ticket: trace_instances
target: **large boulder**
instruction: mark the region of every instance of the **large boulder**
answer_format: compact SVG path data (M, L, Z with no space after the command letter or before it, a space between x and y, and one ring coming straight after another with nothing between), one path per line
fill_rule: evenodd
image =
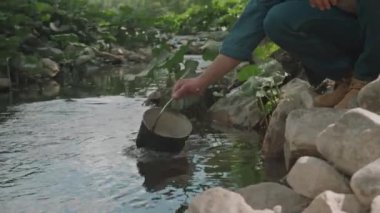
M316 139L319 134L329 125L333 123L341 117L344 113L344 111L335 109L327 108L315 108L311 109L300 109L292 111L288 116L286 122L285 134L286 142L284 148L284 152L287 169L289 169L292 165L299 157L306 156L314 156L319 157L320 155L318 152L316 145Z
M285 186L281 185L277 183L271 183L267 182L249 186L238 190L238 193L242 195L246 201L252 208L257 209L270 209L281 206L282 213L296 213L301 212L308 205L310 201L309 199L298 194L289 188Z
M324 191L329 190L339 193L350 193L351 191L348 184L348 181L330 165L324 161L314 157L300 157L287 176L287 181L294 191L302 195L312 199L314 198Z
M375 161L369 164L363 168L358 171L352 176L350 185L355 194L361 203L367 206L369 206L373 200L376 196L380 195L380 158Z
M234 213L232 212L241 213L274 213L270 210L260 211L255 211L247 204L242 196L234 192L223 189L224 188L216 187L218 188L213 188L206 191L195 197L190 204L187 212L190 213Z
M376 196L374 200L372 201L371 208L371 213L379 213L380 211L380 196Z
M263 147L262 149L264 157L269 158L277 158L283 155L283 147L286 141L285 136L285 129L286 119L289 113L295 109L306 108L313 108L313 101L314 93L309 83L305 81L299 79L295 79L291 81L281 89L281 99L277 107L273 113L263 142Z
M340 194L330 191L325 191L316 197L310 205L302 212L305 213L343 213L347 212L352 213L365 213L366 209L361 205L354 195L350 194Z
M333 163L335 167L350 176L356 172L356 171L380 157L380 116L363 109L357 108L348 111L336 122L325 129L317 138L317 148L324 158Z
M380 91L380 78L378 78L378 79L368 84L364 87L361 90L358 95L358 100L360 107L361 107L370 111L380 114L380 97L379 99Z

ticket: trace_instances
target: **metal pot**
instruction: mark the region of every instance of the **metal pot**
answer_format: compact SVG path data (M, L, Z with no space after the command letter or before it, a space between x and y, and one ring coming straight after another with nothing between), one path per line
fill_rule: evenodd
M177 112L167 110L163 112L160 116L158 120L157 119L162 108L151 108L144 113L139 132L137 137L136 142L137 147L142 147L153 150L157 151L166 152L177 153L181 151L185 145L185 142L191 133L192 131L192 126L191 122L187 118L187 117ZM155 124L154 130L151 129Z

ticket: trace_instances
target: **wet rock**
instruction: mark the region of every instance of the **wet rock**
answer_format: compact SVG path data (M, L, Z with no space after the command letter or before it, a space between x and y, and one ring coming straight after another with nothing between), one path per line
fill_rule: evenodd
M361 205L354 195L350 194L340 194L330 191L325 191L316 197L313 201L309 206L309 207L304 210L303 213L342 213L346 212L353 213L364 213L366 212L365 208Z
M314 156L319 157L320 155L318 152L316 145L316 139L319 133L323 131L327 126L333 123L341 117L344 113L344 111L335 109L327 108L315 108L311 109L298 109L291 112L288 116L286 122L285 134L286 142L284 147L284 151L286 166L288 170L299 157L306 156Z
M189 206L188 213L228 213L237 212L252 213L256 212L245 202L242 196L234 192L229 191L219 187L213 188L206 191L195 197L192 201Z
M9 79L7 78L0 78L0 91L4 91L9 89L11 85L11 83Z
M375 161L369 164L358 171L352 176L350 185L355 194L361 203L365 205L365 206L369 206L375 197L380 195L380 158Z
M48 97L54 97L58 95L59 95L60 89L60 84L59 84L55 81L51 81L53 80L45 82L44 83L41 88L41 92L43 96Z
M380 211L380 196L376 196L374 200L372 201L371 208L371 213L379 213Z
M242 195L247 203L254 209L271 209L275 208L278 212L278 208L281 208L283 213L292 213L301 212L309 204L310 200L298 194L289 188L285 186L281 185L277 183L268 183L262 183L246 187L239 190L238 189L238 193Z
M350 193L351 191L348 184L348 181L330 165L324 161L314 157L300 157L296 163L290 171L287 177L287 181L294 191L302 195L312 199L314 198L324 191L329 190L339 193Z
M281 89L282 94L281 99L277 107L273 113L263 142L263 155L267 158L277 158L283 155L283 148L286 140L285 137L285 129L286 119L289 113L295 109L306 108L313 108L313 100L314 94L311 88L310 84L305 81L299 79L295 79L291 81Z
M332 162L335 167L348 175L352 175L361 168L377 159L380 155L380 116L363 109L357 108L348 111L336 122L325 129L317 138L317 148L321 155L330 162Z
M235 127L252 129L264 116L259 107L257 101L254 97L250 96L243 96L239 93L236 92L224 98L219 99L209 110L211 118L215 124L230 127Z
M379 99L380 91L380 78L378 78L378 79L368 84L364 87L361 90L358 95L358 100L360 107L376 113L380 115L380 97Z
M59 65L55 62L52 60L48 58L45 58L41 59L41 66L43 73L49 76L50 77L55 77L60 71Z

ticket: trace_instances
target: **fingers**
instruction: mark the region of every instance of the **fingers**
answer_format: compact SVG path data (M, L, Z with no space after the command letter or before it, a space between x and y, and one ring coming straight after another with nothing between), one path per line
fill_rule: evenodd
M336 6L338 4L338 0L330 0L331 5Z

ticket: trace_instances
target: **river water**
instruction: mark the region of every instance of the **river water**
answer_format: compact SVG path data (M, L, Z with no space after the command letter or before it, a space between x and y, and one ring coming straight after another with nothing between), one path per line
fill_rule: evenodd
M1 99L0 120L0 202L1 212L115 212L148 213L183 212L187 204L196 194L214 186L222 186L233 190L248 185L277 177L281 169L267 168L258 155L257 142L261 139L257 134L232 131L224 132L216 131L206 124L197 124L194 132L190 137L183 152L174 156L135 148L135 140L143 114L148 107L144 105L145 98L141 89L126 84L119 70L98 73L95 81L87 80L86 86L62 90L51 100L32 99L31 103L18 103L10 106L6 103L8 99ZM98 97L91 97L96 90Z

